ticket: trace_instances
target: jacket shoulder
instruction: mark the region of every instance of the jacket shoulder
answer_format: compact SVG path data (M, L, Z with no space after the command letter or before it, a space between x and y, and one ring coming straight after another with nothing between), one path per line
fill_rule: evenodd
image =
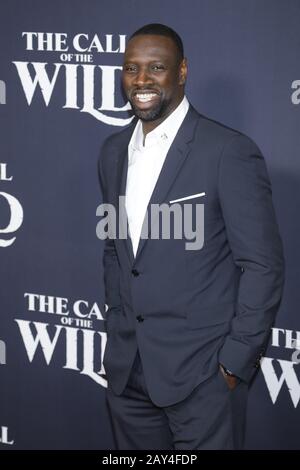
M128 145L130 138L136 124L136 118L131 123L120 131L114 133L108 136L103 142L101 146L98 162L99 171L103 171L113 163L112 155L118 156L121 150L124 146Z
M226 149L231 147L236 148L242 148L249 151L261 154L260 150L256 143L252 139L252 138L240 131L234 128L228 126L216 120L210 118L197 112L199 117L199 121L198 132L199 138L205 136L206 140L215 146L218 146L221 152Z
M108 148L113 147L117 147L128 139L128 142L137 122L137 121L136 117L130 124L126 126L121 130L112 134L109 135L104 141L102 145L102 151Z

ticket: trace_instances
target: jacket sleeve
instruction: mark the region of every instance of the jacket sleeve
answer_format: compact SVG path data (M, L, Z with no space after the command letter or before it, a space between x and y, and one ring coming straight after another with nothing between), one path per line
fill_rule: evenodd
M248 382L258 366L269 336L271 327L273 323L281 301L284 282L284 263L282 243L280 236L272 202L271 186L264 159L259 149L250 139L243 135L236 135L224 148L220 161L218 185L219 197L228 238L235 264L241 269L241 273L236 308L236 313L232 321L231 328L219 352L219 362L239 377Z
M120 268L115 246L115 239L111 238L108 233L108 237L104 241L103 263L105 291L105 302L108 308L106 314L107 317L111 311L118 311L121 307L121 303L119 287ZM107 186L109 183L107 171L106 172L104 163L107 156L109 157L109 147L106 141L102 148L98 162L98 166L99 180L103 198L103 204L108 204L108 195Z

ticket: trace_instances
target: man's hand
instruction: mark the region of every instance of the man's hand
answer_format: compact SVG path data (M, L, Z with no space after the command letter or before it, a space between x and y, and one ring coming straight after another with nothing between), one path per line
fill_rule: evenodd
M219 365L220 369L229 389L232 390L236 387L239 381L239 380L236 376L232 375L227 375L224 370L223 366L220 363Z

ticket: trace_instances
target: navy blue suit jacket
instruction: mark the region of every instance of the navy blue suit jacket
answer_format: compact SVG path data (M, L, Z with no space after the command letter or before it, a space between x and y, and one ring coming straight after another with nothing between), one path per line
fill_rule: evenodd
M198 250L186 250L186 239L150 239L141 239L134 259L130 239L106 239L104 254L104 266L107 312L107 330L108 338L104 358L104 364L110 386L118 394L123 392L138 346L150 397L157 406L168 406L185 398L194 388L217 370L220 362L243 380L250 381L265 347L282 296L284 269L282 245L272 203L270 183L264 160L258 147L247 136L202 116L191 106L168 153L149 203L172 205L170 201L205 192L205 197L186 200L193 205L204 203L204 246ZM134 128L133 124L120 132L109 137L104 144L99 161L99 170L104 202L112 204L118 209L120 195L125 195L126 184L128 144Z

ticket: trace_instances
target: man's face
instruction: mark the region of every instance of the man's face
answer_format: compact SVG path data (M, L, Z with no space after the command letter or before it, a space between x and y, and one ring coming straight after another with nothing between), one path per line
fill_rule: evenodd
M184 95L184 87L187 71L185 59L180 62L178 58L178 51L176 46L172 39L168 37L155 35L138 35L130 40L127 46L125 53L122 76L123 88L136 116L146 122L158 120L163 120L178 106Z

